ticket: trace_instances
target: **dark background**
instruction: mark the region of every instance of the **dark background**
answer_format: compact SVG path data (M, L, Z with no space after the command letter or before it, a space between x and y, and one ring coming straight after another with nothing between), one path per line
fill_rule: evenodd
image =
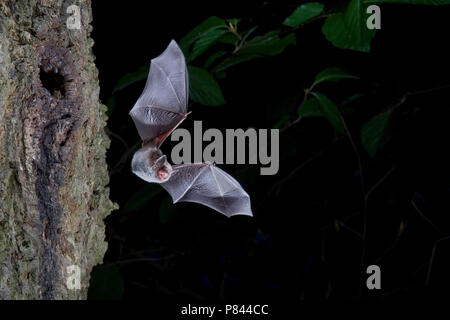
M449 89L437 89L410 96L396 108L393 124L385 146L372 158L362 148L359 136L361 126L375 115L396 105L407 92L417 92L450 84L450 71L448 43L450 8L406 5L382 5L382 28L373 40L371 53L364 53L336 48L321 34L322 20L296 31L297 45L288 47L281 55L247 62L229 69L226 78L218 80L228 103L218 107L208 107L193 103L189 108L194 111L181 127L193 130L193 120L203 120L203 128L272 128L285 113L294 121L296 107L317 73L327 67L339 67L362 78L323 86L323 91L338 102L357 92L364 96L349 105L344 117L360 154L363 170L361 174L351 143L347 136L339 136L326 120L321 118L306 118L280 134L280 170L276 176L259 176L260 165L232 165L220 166L239 180L251 197L254 218L238 216L229 219L210 209L193 203L172 204L164 190L144 201L160 187L148 185L130 172L130 156L123 163L119 160L140 139L128 114L144 87L142 81L114 94L117 103L108 121L111 143L108 159L111 175L110 187L112 200L122 207L106 219L108 249L103 264L95 268L91 278L90 299L177 299L189 301L220 301L257 302L274 300L379 299L417 298L440 295L450 283L448 258L450 241L437 244L431 270L431 254L436 241L450 235L448 149ZM230 1L220 3L130 1L117 5L104 1L93 1L94 52L99 73L102 101L106 102L112 95L113 87L121 77L147 64L164 50L171 39L178 40L209 16L243 19L238 26L244 29L258 24L258 35L278 27L301 1ZM365 268L372 264L380 265L382 290L365 289ZM366 203L367 223L366 244L361 239L364 209L361 176L367 191L377 184ZM168 140L162 149L168 154L174 144ZM129 210L122 209L140 200L145 203ZM365 262L360 265L363 245L365 249Z

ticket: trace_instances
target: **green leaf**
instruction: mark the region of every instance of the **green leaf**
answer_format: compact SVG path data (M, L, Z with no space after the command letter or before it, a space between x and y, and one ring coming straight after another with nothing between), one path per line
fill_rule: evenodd
M251 54L267 56L273 56L279 54L284 51L287 46L296 44L296 39L294 34L292 33L287 36L283 38L279 38L279 30L274 30L262 36L258 36L248 41L244 47L240 50L240 54Z
M450 4L450 0L371 0L370 3L388 3L407 4L414 4L433 5L446 5Z
M320 104L318 99L314 98L309 98L297 109L298 116L305 117L316 117L320 116L325 117L325 113L323 112Z
M283 38L279 38L277 29L268 33L262 36L258 36L248 41L244 47L236 53L231 56L222 63L217 66L214 70L214 74L222 71L230 67L243 62L268 56L272 56L282 53L287 46L296 43L295 35L291 34Z
M190 55L190 60L194 60L197 57L203 53L211 46L223 35L228 32L227 30L219 29L213 29L209 31L204 33L194 44L192 51Z
M356 100L361 98L365 95L362 93L354 93L348 97L343 101L340 104L341 108L343 106L349 105L348 104L352 103Z
M219 72L214 72L214 77L217 79L224 79L226 76L226 70L222 70Z
M292 27L296 27L305 22L313 18L322 13L324 6L323 4L315 2L312 2L303 4L296 8L296 10L288 17L284 20L283 25Z
M391 111L387 111L376 116L363 125L361 132L361 138L362 144L367 152L373 157L380 148L385 144L386 140L386 136L388 127L391 117Z
M155 184L146 184L133 194L124 205L121 209L121 213L126 213L135 211L139 209L145 205L154 197L163 190L159 185Z
M227 29L226 20L222 19L215 16L211 16L198 25L185 36L181 39L179 44L185 56L187 62L191 60L190 55L190 48L193 44L195 42L203 36L204 34L216 29L222 28Z
M217 72L217 74L221 72L230 67L243 62L259 58L263 58L265 56L254 54L241 54L239 53L231 56L223 62L218 65L213 71L216 75Z
M113 89L113 93L123 89L136 82L147 79L147 78L149 71L149 66L143 66L136 71L125 75L121 78L119 80L116 84Z
M345 12L338 13L327 18L323 26L322 31L328 40L335 46L339 48L356 50L369 53L371 45L371 41L375 34L375 30L369 30L366 25L366 21L368 16L366 12L367 4L363 4L364 0L351 0L351 1Z
M207 70L198 67L190 66L188 68L190 88L190 96L192 100L206 106L215 106L222 105L226 102L224 98L221 90L218 84L214 78Z
M236 45L237 41L239 41L239 40L236 35L231 32L227 32L218 39L217 42L228 44Z
M215 62L219 59L227 54L227 52L225 51L218 51L211 55L206 61L204 65L204 68L209 68Z
M290 123L290 118L288 114L283 114L279 120L274 124L272 128L275 129L279 129L284 127Z
M325 116L338 132L343 133L344 133L344 127L342 123L338 108L337 107L329 98L324 95L320 93L318 93L312 92L311 94L317 99L323 112Z
M106 113L108 117L110 117L116 105L116 101L113 96L110 96L106 102L105 105L107 106L107 110Z
M122 298L124 291L124 282L119 268L113 265L113 266L95 269L92 272L90 278L90 282L88 294L88 299L93 300L118 300Z
M229 19L227 19L225 20L233 25L237 25L240 20L239 18L233 18Z
M316 75L314 82L311 87L311 89L320 83L327 81L332 81L336 82L342 79L358 79L358 77L354 76L343 70L338 68L327 68Z
M244 33L243 37L242 35L243 40L246 40L258 27L259 26L255 26L253 27Z
M356 100L360 99L365 96L364 95L363 93L354 93L346 98L339 104L339 108L342 115L346 114L350 114L354 112L355 108L354 103Z

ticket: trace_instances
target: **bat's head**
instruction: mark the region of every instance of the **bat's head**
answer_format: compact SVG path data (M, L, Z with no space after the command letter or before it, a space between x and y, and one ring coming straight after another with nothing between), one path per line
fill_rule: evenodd
M156 147L150 145L146 145L140 149L133 155L132 164L132 172L142 179L148 182L158 183L162 183L167 181L170 177L172 172L172 167L168 162L166 156Z

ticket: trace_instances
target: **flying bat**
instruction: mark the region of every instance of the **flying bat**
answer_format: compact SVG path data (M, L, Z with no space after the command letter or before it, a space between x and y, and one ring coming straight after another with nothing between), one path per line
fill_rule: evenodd
M188 115L187 108L189 92L189 80L184 55L176 42L172 40L164 52L159 56L151 60L150 70L144 90L132 109L130 113L142 141L142 146L133 156L131 165L133 174L148 182L161 184L170 194L174 203L181 201L194 202L207 206L223 214L228 217L239 214L252 216L249 196L238 182L231 176L210 162L172 165L167 161L167 157L161 152L160 147L164 141Z

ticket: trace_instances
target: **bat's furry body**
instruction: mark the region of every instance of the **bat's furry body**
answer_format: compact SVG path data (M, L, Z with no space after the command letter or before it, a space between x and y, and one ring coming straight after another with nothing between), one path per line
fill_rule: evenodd
M189 88L187 70L183 53L174 40L172 40L166 50L159 56L151 60L151 66L145 89L130 112L140 136L143 141L143 146L133 155L132 164L132 171L139 177L147 182L160 183L171 195L174 202L185 201L200 203L216 210L229 217L237 214L252 215L249 196L235 179L211 163L200 163L176 165L172 166L168 162L166 156L162 154L159 147L170 134L188 115L187 107Z

